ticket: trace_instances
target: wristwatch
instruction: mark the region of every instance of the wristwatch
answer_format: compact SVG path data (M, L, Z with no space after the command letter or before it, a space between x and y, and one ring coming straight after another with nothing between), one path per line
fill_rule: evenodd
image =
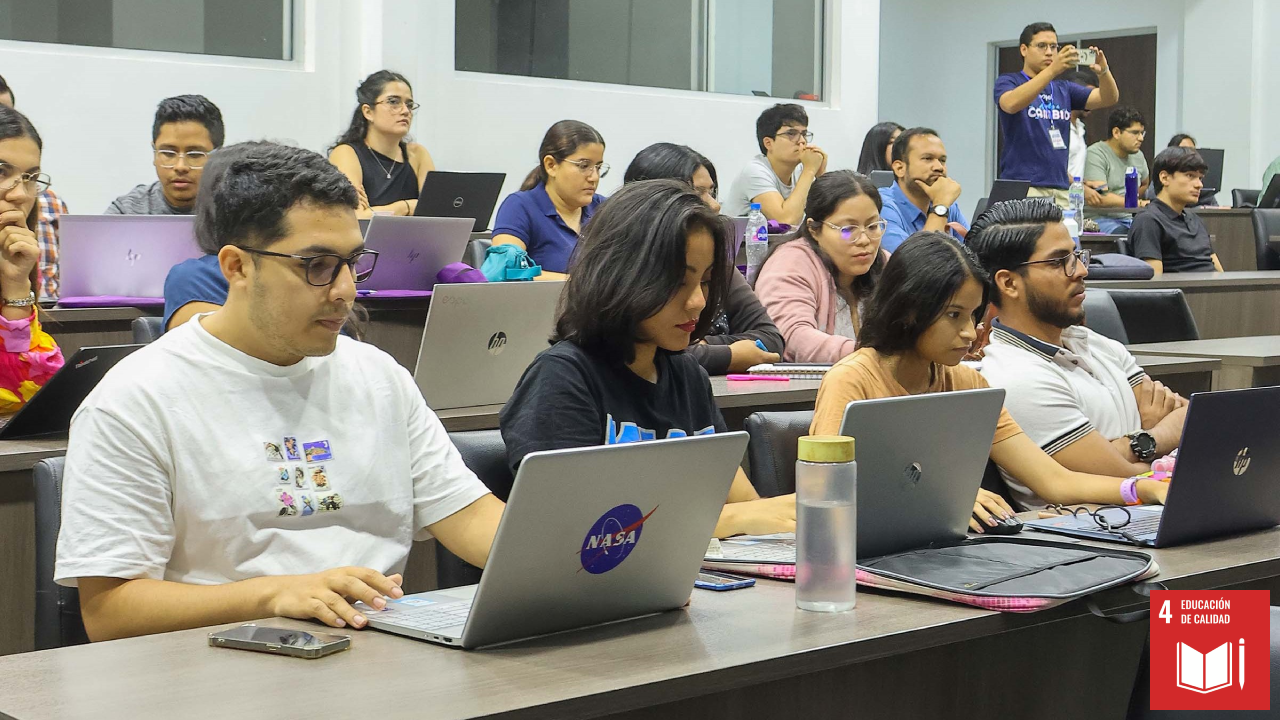
M35 306L37 303L36 295L33 291L26 298L18 299L0 298L0 305L12 307L28 307Z
M1130 442L1130 448L1139 461L1147 464L1157 456L1157 444L1155 438L1149 433L1145 431L1138 431L1126 435Z
M930 211L935 215L944 218L948 217L949 213L949 207L941 204L935 204Z

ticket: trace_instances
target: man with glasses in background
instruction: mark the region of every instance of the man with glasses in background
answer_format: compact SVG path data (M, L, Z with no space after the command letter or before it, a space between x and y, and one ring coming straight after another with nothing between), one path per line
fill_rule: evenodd
M759 203L765 218L794 226L802 220L809 190L816 178L826 171L827 155L818 147L810 144L814 134L808 130L808 115L799 104L777 104L763 111L757 121L757 141L761 153L752 159L733 182L726 210L737 216L746 216L751 203Z
M1057 78L1078 65L1080 52L1071 45L1059 46L1056 31L1051 24L1042 22L1029 25L1022 31L1019 43L1024 65L1020 71L999 76L994 85L994 98L999 110L999 121L1004 144L999 166L998 178L1028 181L1032 186L1029 195L1036 197L1049 197L1062 207L1067 207L1067 192L1071 182L1068 170L1071 115L1075 111L1110 107L1119 101L1119 91L1104 54L1095 48L1097 62L1090 66L1099 78L1099 86L1093 89Z
M1141 208L1149 204L1145 197L1150 178L1147 163L1141 151L1141 146L1146 134L1144 118L1136 109L1128 106L1114 108L1109 118L1109 138L1095 143L1088 148L1083 180L1086 185L1095 189L1099 195L1096 201L1087 201L1089 205L1104 208L1113 207L1122 209L1125 205L1125 179L1128 166L1136 168L1139 174L1138 203ZM1103 212L1093 216L1103 233L1127 235L1132 224L1132 214Z
M182 95L162 100L157 109L153 125L153 161L158 178L157 183L139 185L110 204L105 214L146 215L179 215L192 213L203 169L211 153L223 145L225 132L222 116L217 106L201 95Z
M1090 252L1076 248L1064 224L1062 210L1040 198L999 203L974 222L965 242L991 274L994 291L991 298L998 311L980 370L992 386L1006 389L1005 406L1020 426L1048 454L1070 470L1126 478L1149 471L1151 461L1177 448L1186 414L1186 401L1149 377L1122 344L1085 328L1083 304ZM1013 483L1011 487L1028 506L1044 503ZM1130 483L1127 492L1137 492Z
M881 214L888 226L880 245L885 251L893 252L913 233L924 230L940 232L948 232L960 239L954 228L949 227L954 223L967 229L968 223L957 201L961 193L961 185L947 175L947 151L935 130L917 126L902 132L892 145L891 156L896 183L881 191L883 206Z

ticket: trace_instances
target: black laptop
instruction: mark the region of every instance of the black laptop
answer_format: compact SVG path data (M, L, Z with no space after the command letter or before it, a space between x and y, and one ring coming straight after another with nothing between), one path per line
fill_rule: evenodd
M506 173L474 173L430 171L425 178L414 215L421 217L439 217L474 218L473 232L483 232L489 228L489 222L506 177Z
M1004 201L1026 199L1031 185L1029 181L998 179L993 182L992 187L988 196L979 200L971 219L975 219L991 206Z
M1280 172L1271 178L1271 180L1268 185L1264 190L1256 206L1258 208L1275 208L1280 207Z
M1093 539L1155 547L1167 547L1231 534L1274 527L1280 523L1280 445L1274 441L1280 435L1280 386L1192 394L1176 464L1164 506L1139 506L1101 510L1104 520L1116 528L1108 531L1090 514L1026 521L1026 528Z
M879 189L884 189L889 187L896 182L896 176L894 172L890 170L873 170L870 174L870 179L873 185Z
M143 346L131 344L82 348L64 364L0 430L0 441L68 433L71 416L109 370L126 356Z
M1215 194L1221 190L1224 164L1224 149L1200 148L1196 150L1205 162L1208 168L1204 176L1200 197L1205 198Z

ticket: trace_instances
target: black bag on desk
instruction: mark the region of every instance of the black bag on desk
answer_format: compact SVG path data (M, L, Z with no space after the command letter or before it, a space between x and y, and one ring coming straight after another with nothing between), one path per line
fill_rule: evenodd
M1141 259L1118 253L1100 253L1092 256L1088 269L1090 279L1098 280L1115 279L1153 279L1155 270L1147 263Z
M1158 573L1158 566L1150 555L1137 551L1029 538L1001 537L982 537L935 544L928 547L860 561L858 567L858 584L882 589L923 595L1005 612L1031 612L1048 608L1107 589L1148 578Z

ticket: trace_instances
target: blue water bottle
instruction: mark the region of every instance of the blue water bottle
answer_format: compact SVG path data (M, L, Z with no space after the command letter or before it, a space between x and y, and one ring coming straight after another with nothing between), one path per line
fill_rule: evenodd
M1139 176L1137 169L1131 166L1126 169L1125 180L1125 208L1138 208L1138 198Z

